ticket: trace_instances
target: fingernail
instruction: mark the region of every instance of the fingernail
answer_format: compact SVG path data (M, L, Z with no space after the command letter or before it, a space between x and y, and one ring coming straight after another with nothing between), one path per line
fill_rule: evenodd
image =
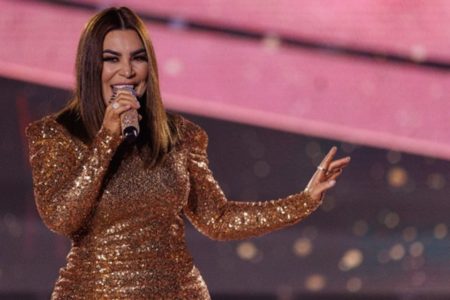
M336 181L335 180L331 180L330 182L329 180L329 186L331 187L335 185Z

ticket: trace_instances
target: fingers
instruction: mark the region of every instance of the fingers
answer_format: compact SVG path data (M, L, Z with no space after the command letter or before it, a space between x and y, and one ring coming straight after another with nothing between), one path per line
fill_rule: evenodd
M329 169L331 163L337 151L337 147L333 146L324 158L317 168L318 168L314 177L316 177L315 180L317 178L317 180L321 181L326 177L326 173Z
M319 166L323 167L326 171L329 167L329 166L333 159L337 151L337 149L334 145L329 151L325 157L322 161Z
M338 169L333 173L327 174L328 178L327 180L335 180L342 174L343 170L344 169Z
M117 117L124 112L129 110L130 108L131 110L131 105L128 104L123 102L116 101L107 106L107 107L105 115L109 114L116 115Z
M113 115L119 115L124 112L132 108L138 109L138 104L139 104L132 95L123 93L124 92L116 92L110 100L108 106L107 104L106 110L108 113L108 109Z
M118 90L113 96L110 102L113 103L115 102L120 104L121 105L130 105L130 107L134 109L138 109L140 108L140 104L136 97L129 91L125 90Z
M106 107L103 121L102 126L109 129L112 132L116 134L121 134L121 126L120 115L125 112L131 109L134 109L138 110L140 108L140 104L137 99L132 92L125 90L118 90L114 92L113 96ZM141 115L139 119L142 119Z
M309 189L308 187L308 191L312 199L317 200L317 201L322 199L325 192L333 187L336 183L336 181L335 180L331 180L329 181L325 181L318 184L312 189Z
M330 171L334 169L342 169L348 165L351 159L349 158L351 157L346 157L338 160L332 161L329 166L328 170Z
M346 157L332 162L329 167L328 171L325 174L326 179L328 180L332 179L336 179L342 172L345 167L350 163L350 157Z
M137 101L130 99L125 99L120 96L120 99L111 101L109 105L106 106L103 122L103 126L107 128L112 132L116 134L121 134L121 126L120 115L125 112L131 109L138 109L138 106L136 105Z

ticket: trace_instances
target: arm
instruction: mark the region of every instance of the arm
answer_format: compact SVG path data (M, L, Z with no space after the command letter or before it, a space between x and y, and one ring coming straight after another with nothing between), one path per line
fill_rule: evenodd
M206 152L207 144L207 135L203 130L191 123L186 123L186 137L190 144L190 149L188 161L191 188L187 206L183 210L191 222L199 231L213 239L225 240L232 239L242 239L262 235L298 222L310 214L320 205L321 201L315 201L306 193L298 193L281 199L263 202L242 202L228 201L214 178L208 166L208 161Z
M34 195L38 211L45 224L53 231L66 235L70 235L82 228L93 210L100 191L103 179L112 157L121 140L120 136L111 134L109 130L102 128L94 139L92 143L82 155L80 147L73 141L68 132L53 119L45 118L45 119L32 124L26 129L29 145L29 152L33 178Z

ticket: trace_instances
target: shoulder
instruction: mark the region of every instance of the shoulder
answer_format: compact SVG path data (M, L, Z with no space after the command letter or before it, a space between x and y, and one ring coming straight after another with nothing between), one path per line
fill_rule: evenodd
M58 137L62 138L63 137L67 137L68 134L64 127L56 121L56 117L53 115L49 115L42 118L31 123L26 127L25 132L30 142L47 139L53 139Z
M205 130L201 126L186 118L177 114L173 114L178 131L181 144L199 146L206 148L208 141L208 136Z

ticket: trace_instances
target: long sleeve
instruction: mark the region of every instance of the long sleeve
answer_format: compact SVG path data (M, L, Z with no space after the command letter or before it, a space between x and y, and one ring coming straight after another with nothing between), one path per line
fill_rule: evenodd
M33 178L34 195L38 211L45 224L53 231L69 236L81 229L94 209L101 187L104 176L114 153L121 140L120 136L114 136L106 129L102 128L89 147L75 142L67 131L51 117L47 117L28 126L26 132L29 144L29 152Z
M214 178L208 166L208 161L206 152L207 144L207 135L201 128L192 123L186 121L185 130L186 139L190 145L189 150L188 165L191 187L187 205L184 209L184 213L195 227L201 232L211 238L220 240L241 239L262 235L298 222L313 212L321 204L313 199L306 193L299 193L280 199L262 202L244 202L228 201Z

